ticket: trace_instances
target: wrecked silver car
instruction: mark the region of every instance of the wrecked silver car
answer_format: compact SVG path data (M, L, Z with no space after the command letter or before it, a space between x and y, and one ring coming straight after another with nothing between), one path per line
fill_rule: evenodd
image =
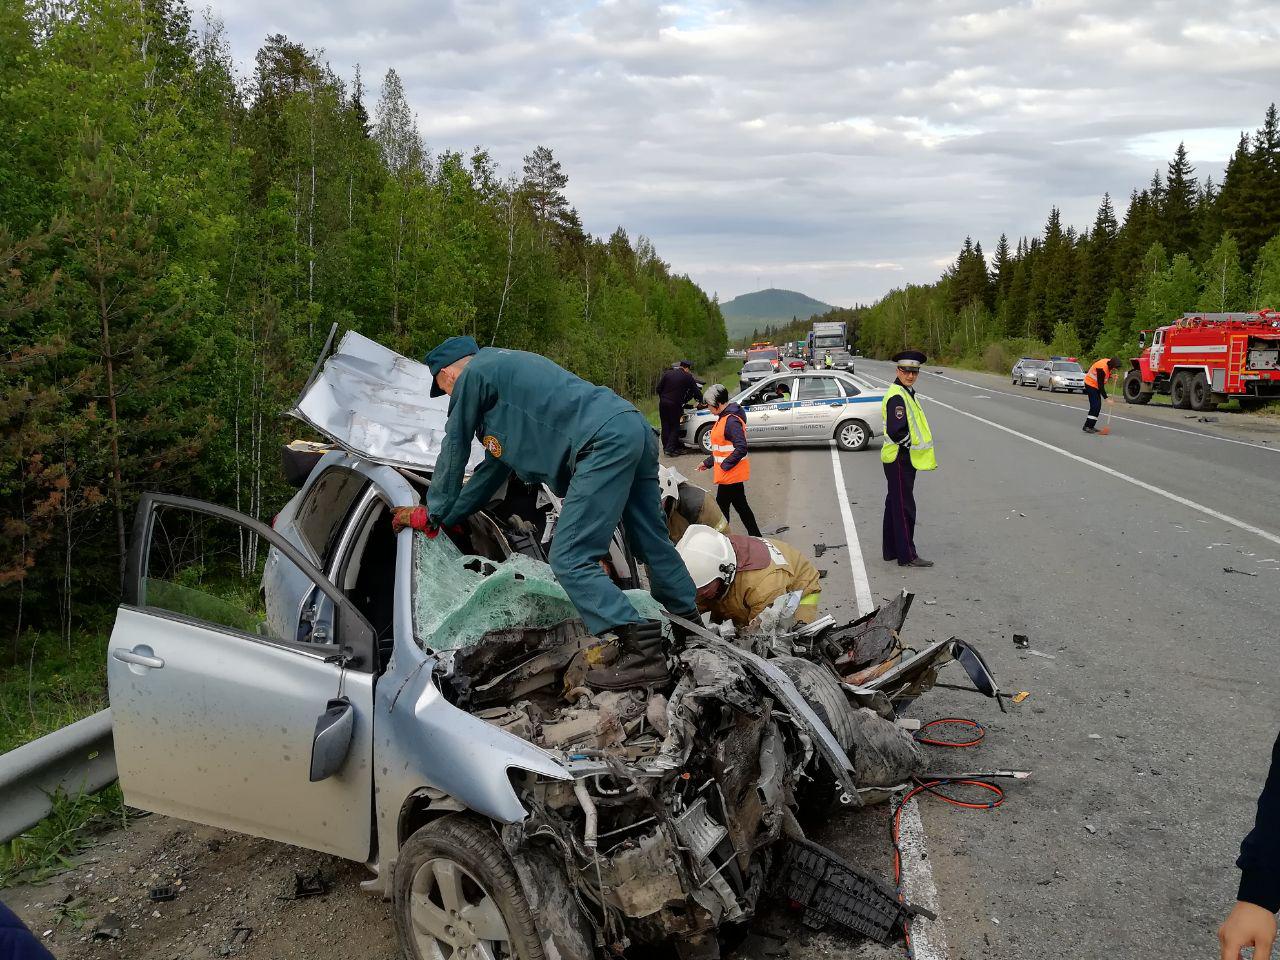
M369 866L368 889L392 900L402 949L407 958L586 958L618 953L634 945L669 943L685 957L718 957L721 932L773 898L801 905L811 924L890 940L913 910L886 886L807 838L804 825L838 807L879 800L923 768L919 747L895 721L895 707L928 689L941 662L964 653L953 640L912 652L899 636L909 595L852 624L790 629L783 612L755 636L727 639L689 623L691 639L670 647L671 680L658 687L600 691L587 682L588 669L616 655L611 645L589 634L542 559L555 530L555 500L513 483L462 529L435 537L390 528L391 507L419 502L430 480L430 443L397 460L395 434L344 428L334 407L308 420L332 441L302 472L302 488L270 527L223 507L155 493L143 498L135 523L127 586L109 646L108 672L118 767L126 801L133 806L335 854ZM351 388L355 369L366 384L417 375L411 362L350 334L304 397ZM619 539L609 567L643 613L661 618Z

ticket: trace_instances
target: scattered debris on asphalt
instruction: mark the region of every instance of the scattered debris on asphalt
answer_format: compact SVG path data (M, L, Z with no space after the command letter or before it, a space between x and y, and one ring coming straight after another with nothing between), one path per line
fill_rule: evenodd
M824 543L814 543L813 548L815 558L821 558L826 551L843 548L847 545L843 543L839 544L828 545Z
M1256 577L1259 575L1255 572L1246 571L1231 567L1223 567L1223 573L1233 573L1248 576Z
M323 895L329 892L330 887L326 878L318 871L306 874L295 871L294 876L294 883L292 893L284 895L279 899L292 900L303 899Z
M1011 698L1013 703L1020 704L1026 700L1030 695L1030 691L1021 691Z
M1084 826L1085 830L1092 835L1097 833L1097 828L1091 824L1085 823Z
M782 534L786 532L790 529L789 525L783 525L775 529L772 535L778 535Z
M1015 647L1022 649L1027 649L1029 646L1029 637L1026 635L1014 633L1012 637L1013 642Z
M1051 660L1056 660L1056 656L1054 655L1037 650L1031 649L1025 651L1031 655Z
M176 899L179 889L177 885L173 884L167 884L159 886L153 887L148 891L148 897L151 902L168 902Z
M92 934L92 939L101 941L122 939L124 933L124 921L118 914L108 913L100 921Z

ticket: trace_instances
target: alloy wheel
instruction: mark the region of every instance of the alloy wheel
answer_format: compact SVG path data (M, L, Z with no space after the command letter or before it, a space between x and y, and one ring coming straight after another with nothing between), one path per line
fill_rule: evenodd
M425 860L413 877L410 894L410 910L414 937L421 955L432 960L509 960L515 957L508 928L495 899L474 876L454 860L442 857Z
M841 428L840 435L841 444L848 449L854 449L859 447L865 442L865 432L859 423L848 423Z

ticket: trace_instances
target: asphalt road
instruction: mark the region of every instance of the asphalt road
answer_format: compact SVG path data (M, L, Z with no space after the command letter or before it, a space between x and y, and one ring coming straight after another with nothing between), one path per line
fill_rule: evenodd
M932 958L1201 957L1216 955L1215 929L1234 898L1236 850L1250 822L1280 717L1280 646L1276 638L1280 569L1280 422L1236 414L1205 424L1169 409L1117 407L1111 437L1082 435L1084 399L1014 388L1003 378L927 368L918 385L937 441L940 469L918 480L918 548L936 567L903 569L879 559L884 482L876 447L836 456L872 596L887 597L906 587L918 595L903 634L918 645L955 634L977 644L1008 691L1029 691L1027 700L1004 715L986 698L937 688L917 702L920 717L969 716L987 725L986 742L974 750L934 752L935 770L1018 767L1034 770L1032 780L1005 785L1009 796L998 811L970 811L927 799L919 806L924 838L908 863L909 891L935 889L939 923L918 922L917 957ZM360 868L316 854L152 816L100 843L74 870L40 886L5 892L5 899L67 957L244 957L388 958L395 955L387 905L359 890ZM754 451L749 495L764 529L811 553L822 543L823 610L855 617L855 560L828 447ZM880 806L834 818L820 837L870 869L891 872L887 806ZM778 913L757 927L790 936L790 957L901 958L902 947L853 946L797 931ZM331 894L318 900L286 901L294 872L319 869L332 881ZM125 917L126 940L94 943L88 932L107 909ZM179 878L187 885L173 904L150 904L145 890L160 880ZM756 935L737 952L743 959L778 955L779 941ZM58 900L71 894L83 926L59 920ZM892 366L860 361L859 374L889 379ZM673 462L708 486L690 454ZM1012 646L1012 633L1028 634L1037 656ZM237 925L255 930L248 942L237 942Z
M1207 424L1172 409L1115 405L1111 436L1083 435L1084 398L1013 387L1004 378L926 367L918 387L936 439L940 470L918 478L918 550L937 565L930 569L902 568L879 559L884 480L875 446L839 459L873 595L884 598L905 587L918 595L904 633L918 642L957 635L978 644L1007 691L1030 691L1023 705L1002 716L987 699L937 689L917 703L922 717L969 716L988 724L987 742L972 751L936 751L937 769L1024 767L1035 771L1032 780L1007 785L1008 799L999 810L978 813L927 800L921 806L930 866L938 892L944 954L956 957L1202 957L1216 954L1216 927L1234 899L1238 843L1250 824L1280 719L1280 512L1280 421L1228 413ZM754 453L750 498L766 532L786 526L782 537L805 549L847 540L832 492L831 451L817 448ZM824 553L824 606L854 613L846 550ZM882 812L864 812L832 828L830 840L852 846L884 825ZM889 381L893 365L860 361L858 373ZM1012 634L1026 634L1040 657L1013 647Z

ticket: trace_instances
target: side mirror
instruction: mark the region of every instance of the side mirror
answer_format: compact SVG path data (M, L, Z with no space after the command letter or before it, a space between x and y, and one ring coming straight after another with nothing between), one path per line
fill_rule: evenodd
M1146 335L1145 330L1139 333L1138 341L1140 347L1145 347L1146 343Z
M996 698L1003 713L1004 710L1003 702L999 700L1000 691L994 676L977 650L961 640L955 639L952 645L953 656L965 671L977 691L988 697Z
M355 714L352 702L344 697L329 700L324 711L316 721L310 764L310 782L323 781L338 772L348 755L354 731Z

